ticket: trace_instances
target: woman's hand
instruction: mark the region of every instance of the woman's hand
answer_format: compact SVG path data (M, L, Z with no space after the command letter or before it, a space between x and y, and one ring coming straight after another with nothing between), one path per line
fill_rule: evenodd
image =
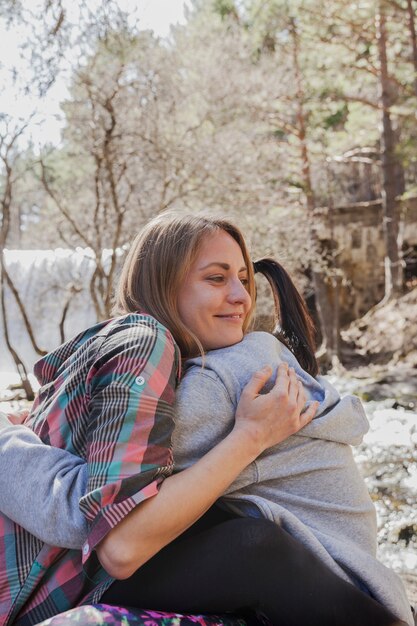
M16 425L20 425L24 423L26 419L29 414L29 410L25 409L21 409L7 414L7 417L11 424Z
M314 402L303 412L306 402L306 396L302 384L297 378L293 368L289 368L286 363L281 363L278 369L276 381L271 391L266 394L258 395L273 372L269 366L254 374L252 378L243 390L240 401L237 408L235 430L246 432L254 447L258 449L258 454L270 447L282 441L297 432L313 419L317 410L318 402Z

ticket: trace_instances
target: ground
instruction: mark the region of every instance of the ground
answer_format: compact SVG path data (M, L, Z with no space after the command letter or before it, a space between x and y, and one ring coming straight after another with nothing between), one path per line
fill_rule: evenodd
M417 605L417 514L416 510L417 494L417 287L402 296L377 306L360 319L355 321L342 334L345 363L350 369L347 373L342 367L337 373L338 377L352 382L348 385L362 397L371 423L371 430L363 448L359 452L358 459L377 507L379 519L379 535L380 557L400 573L406 585L411 602Z
M402 296L391 300L384 304L377 305L361 318L353 322L350 327L342 332L342 338L345 343L345 349L349 358L349 350L356 358L355 365L389 366L389 371L393 370L396 364L406 365L411 368L417 368L417 286Z

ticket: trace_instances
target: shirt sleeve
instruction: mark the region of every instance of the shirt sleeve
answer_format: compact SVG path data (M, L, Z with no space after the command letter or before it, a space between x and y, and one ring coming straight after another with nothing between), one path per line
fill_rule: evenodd
M44 444L34 432L25 426L12 426L4 414L0 414L0 511L10 519L47 544L67 548L81 548L87 535L87 523L78 506L79 500L85 491L87 480L87 467L83 460L66 451ZM16 497L16 476L20 478Z
M103 341L87 379L87 392L89 396L90 420L87 435L86 457L88 466L88 481L86 495L80 500L80 507L89 523L89 536L83 547L83 562L87 560L94 548L112 528L140 503L157 493L162 480L172 473L173 465L171 446L171 437L174 425L173 412L177 374L177 349L168 331L159 324L134 323L116 327Z

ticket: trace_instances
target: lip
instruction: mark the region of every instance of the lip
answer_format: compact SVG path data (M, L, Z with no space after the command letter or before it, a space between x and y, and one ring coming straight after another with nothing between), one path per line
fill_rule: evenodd
M240 313L232 313L230 314L217 315L214 317L228 321L237 322L242 322L244 318L244 314Z

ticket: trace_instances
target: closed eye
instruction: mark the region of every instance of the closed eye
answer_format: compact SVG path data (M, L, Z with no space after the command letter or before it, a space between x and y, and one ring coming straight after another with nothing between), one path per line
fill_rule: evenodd
M207 280L212 281L210 282L220 283L224 281L224 276L222 275L217 275L215 276L211 276L207 277Z
M225 281L226 277L222 275L212 275L214 276L209 276L205 279L211 282L217 283L221 283ZM244 277L239 279L242 285L246 287L248 287L249 281L247 277Z

